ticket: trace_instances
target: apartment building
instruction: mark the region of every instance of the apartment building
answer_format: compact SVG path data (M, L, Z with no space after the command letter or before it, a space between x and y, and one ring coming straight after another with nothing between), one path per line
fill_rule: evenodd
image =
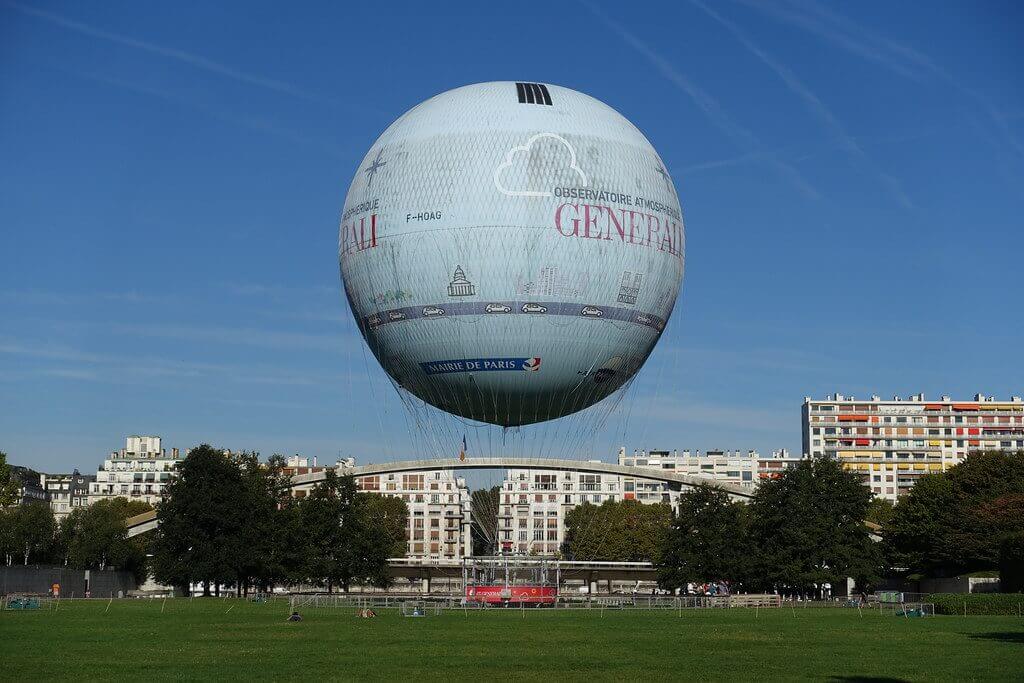
M90 486L95 480L95 475L89 475L81 474L77 469L70 473L48 474L39 473L40 487L45 491L46 497L57 521L61 521L75 509L89 505Z
M803 447L809 456L835 458L847 469L859 474L875 495L894 501L911 490L917 479L926 473L944 471L959 463L973 450L1024 450L1024 401L1017 395L1004 402L978 393L972 400L956 400L944 395L938 400L927 400L923 394L889 400L874 395L865 401L834 393L823 400L805 399L802 407Z
M769 479L778 479L784 471L793 468L806 457L798 455L791 455L787 449L778 449L771 452L770 456L763 456L757 455L757 477L759 482Z
M48 500L45 489L40 484L41 473L27 467L16 465L11 465L11 472L14 479L18 486L16 497L17 504L36 503L47 502Z
M154 505L160 501L164 490L176 475L176 469L180 459L178 448L173 448L169 454L162 446L160 436L127 436L125 448L112 452L97 471L95 479L89 486L89 504L104 498L123 497L133 500L139 500Z
M471 535L471 497L465 480L446 470L424 470L357 477L356 482L360 491L401 498L407 504L409 511L407 537L408 545L407 556L428 559L441 559L458 560L472 554ZM354 466L354 459L348 458L338 470L343 473L346 466Z
M565 512L580 504L587 503L599 505L605 502L622 500L625 495L623 478L617 475L591 474L565 470L535 469L508 469L501 487L497 520L497 539L499 548L506 553L552 555L559 552L565 538Z
M285 464L282 469L282 473L288 476L292 476L308 474L326 470L327 466L319 466L315 455L312 459L296 454L285 459Z
M622 465L674 471L679 474L708 477L722 483L747 488L754 488L758 479L757 475L760 456L757 451L751 450L745 452L722 450L694 451L688 450L634 450L632 454L628 455L625 448L621 447L618 454L618 464Z
M501 487L496 529L500 550L520 554L552 555L559 552L565 539L565 516L569 510L583 503L601 504L607 501L636 500L646 504L663 503L674 505L679 492L662 481L626 475L592 474L566 470L534 469L508 469ZM720 450L700 451L634 450L630 455L623 446L618 453L618 464L708 478L710 484L720 483L753 489L759 481L775 477L802 460L783 449L773 451L770 457L763 457L756 451Z

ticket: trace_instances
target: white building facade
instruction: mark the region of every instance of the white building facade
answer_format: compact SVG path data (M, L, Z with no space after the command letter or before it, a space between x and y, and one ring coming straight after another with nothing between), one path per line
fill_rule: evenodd
M407 557L440 560L460 560L472 553L471 526L471 497L465 480L446 470L425 470L356 477L356 481L360 491L401 498L408 506ZM350 466L355 464L350 458Z
M497 520L497 546L501 551L519 554L554 555L560 551L565 538L565 515L567 511L582 503L602 504L607 501L617 501L623 498L623 478L617 475L585 473L565 470L531 469L508 469L501 487Z
M662 470L666 470L679 474L708 477L720 483L751 489L755 487L758 479L757 475L760 457L757 451L721 450L696 451L636 450L629 455L623 446L618 453L618 464ZM643 500L650 498L650 491L640 489L637 498Z
M769 456L757 456L757 472L758 483L771 479L776 479L780 477L783 472L794 467L807 458L800 455L793 455L786 449L773 450Z
M835 458L847 469L856 472L876 496L893 501L910 491L917 479L927 473L944 471L956 465L974 451L987 450L1017 451L1024 449L1024 401L1017 395L1004 402L978 393L972 400L955 400L945 395L939 400L926 400L924 394L917 394L905 399L882 400L878 395L864 401L834 393L823 400L805 398L802 408L803 447L810 456Z
M105 498L124 497L130 500L138 500L154 505L161 500L165 489L176 476L178 463L181 459L177 448L172 448L170 454L162 448L161 436L127 436L125 448L111 453L96 473L95 481L89 485L89 504Z
M95 475L83 475L77 469L71 473L49 474L40 473L40 487L46 492L46 496L55 518L59 522L69 515L76 508L89 506L90 486L95 479Z
M599 505L607 501L636 500L646 504L665 503L675 507L680 490L673 490L667 482L626 475L592 474L566 470L528 469L508 469L501 487L497 520L497 545L500 550L519 554L554 555L560 552L565 539L565 518L568 511L583 503ZM698 451L636 450L629 454L623 446L618 453L618 464L707 478L709 484L721 483L753 490L761 480L775 477L801 460L784 450L773 451L771 457L763 457L756 451Z

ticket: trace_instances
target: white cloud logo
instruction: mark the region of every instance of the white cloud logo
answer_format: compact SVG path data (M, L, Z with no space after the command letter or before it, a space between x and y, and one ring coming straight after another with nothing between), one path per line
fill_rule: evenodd
M577 159L574 147L563 137L554 133L540 133L531 137L525 145L512 147L507 153L503 163L494 170L494 185L501 193L508 196L529 197L550 197L554 195L551 190L508 189L503 183L501 177L506 170L512 167L518 154L530 152L534 143L543 138L548 138L556 141L565 147L569 155L569 169L578 176L580 184L585 187L588 183L587 177L583 170L577 165Z

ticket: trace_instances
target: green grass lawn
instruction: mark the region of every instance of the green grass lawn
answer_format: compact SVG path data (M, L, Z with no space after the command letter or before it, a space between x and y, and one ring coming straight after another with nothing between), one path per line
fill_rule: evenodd
M134 600L104 601L63 602L57 610L0 613L0 680L198 678L471 679L731 679L922 680L953 679L1024 680L1024 622L1016 617L936 617L912 619L846 609L705 610L677 612L615 611L495 610L406 619L391 609L374 619L358 619L354 608L305 610L303 623L286 623L287 602L256 604L237 600L170 599L161 613L162 601Z

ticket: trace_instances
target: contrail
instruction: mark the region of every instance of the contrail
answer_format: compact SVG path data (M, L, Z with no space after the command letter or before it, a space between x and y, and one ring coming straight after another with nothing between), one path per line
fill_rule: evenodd
M968 96L986 115L1002 135L1005 141L1019 154L1024 154L1024 145L1016 137L1005 117L985 95L963 84L948 71L937 64L924 53L874 32L831 10L819 3L790 3L789 10L777 4L757 2L753 0L735 0L740 3L770 16L781 22L798 27L837 47L887 68L904 77L920 81L929 76L933 76L945 81Z
M69 30L113 43L140 50L162 57L184 63L201 70L238 81L309 101L338 102L295 86L289 83L248 73L198 55L175 48L160 45L104 30L51 12L9 1L8 6L23 13Z
M689 78L677 70L665 59L653 51L635 36L619 26L600 10L584 0L580 1L610 29L618 34L629 45L648 59L665 77L692 99L714 125L744 149L754 149L758 156L764 156L768 162L780 171L796 185L800 190L810 197L819 198L820 194L804 179L797 169L778 158L760 142L752 132L731 118L722 108L720 104L715 98L692 82Z
M803 101L810 111L822 121L824 125L838 140L842 148L856 158L878 176L883 184L904 207L913 209L913 204L900 185L899 181L876 166L823 101L802 82L791 69L775 59L751 40L736 24L719 14L699 0L689 0L694 5L723 26L750 52L766 65L784 82L787 87Z

